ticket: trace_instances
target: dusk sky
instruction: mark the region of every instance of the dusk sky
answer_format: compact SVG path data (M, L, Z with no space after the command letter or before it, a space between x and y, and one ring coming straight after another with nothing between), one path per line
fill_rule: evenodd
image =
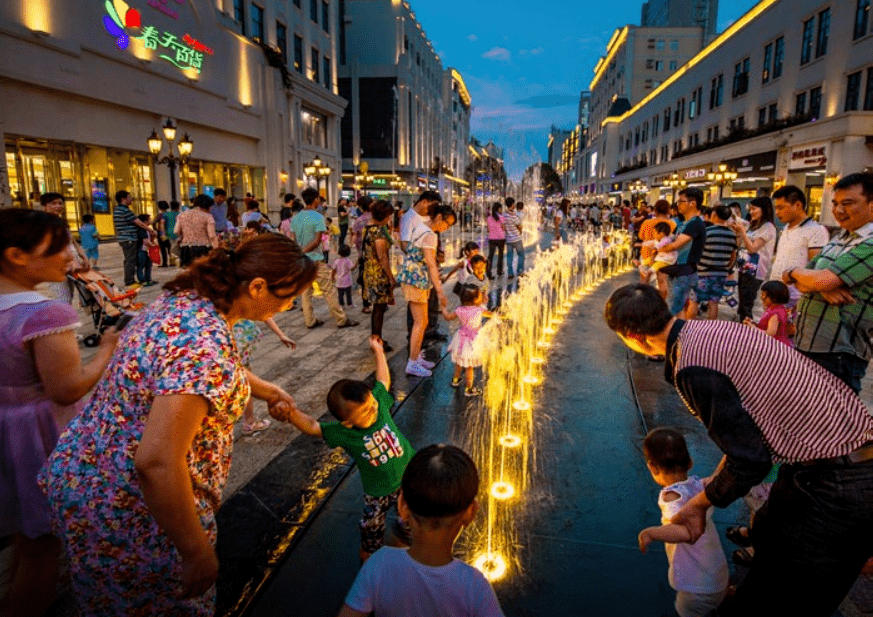
M577 122L579 93L589 86L597 59L602 55L614 29L627 24L639 24L641 0L611 0L604 4L587 0L500 0L411 0L412 8L446 67L453 66L462 73L473 100L472 134L484 142L492 139L505 149L505 164L511 178L517 180L528 165L546 158L548 130L551 124L571 130ZM756 0L721 0L718 20L719 32L756 4Z

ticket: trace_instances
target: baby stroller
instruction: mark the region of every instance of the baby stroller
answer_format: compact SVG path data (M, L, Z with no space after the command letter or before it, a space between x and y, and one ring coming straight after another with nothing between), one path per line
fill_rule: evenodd
M88 336L82 341L86 347L96 347L100 341L100 335L108 328L117 324L122 317L129 316L142 308L143 304L134 301L139 290L121 291L110 278L92 269L87 271L69 274L68 277L78 292L81 306L90 312L96 333Z

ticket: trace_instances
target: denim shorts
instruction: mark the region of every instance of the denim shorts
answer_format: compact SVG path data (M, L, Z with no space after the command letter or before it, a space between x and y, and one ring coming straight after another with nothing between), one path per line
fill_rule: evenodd
M697 302L704 303L711 301L718 302L724 295L725 284L727 277L722 274L717 276L703 276L699 277L698 282L694 289Z
M683 311L686 303L697 285L698 279L697 273L693 273L688 275L675 277L670 278L670 283L668 301L671 314L676 315Z

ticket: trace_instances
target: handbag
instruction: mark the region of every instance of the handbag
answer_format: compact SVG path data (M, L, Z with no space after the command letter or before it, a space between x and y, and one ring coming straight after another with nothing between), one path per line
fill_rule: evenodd
M162 262L160 247L156 245L148 246L148 254L151 261L156 265L160 265Z

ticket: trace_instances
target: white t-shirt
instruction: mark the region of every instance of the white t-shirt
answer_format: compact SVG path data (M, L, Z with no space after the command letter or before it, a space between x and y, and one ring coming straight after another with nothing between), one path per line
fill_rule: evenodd
M370 557L359 572L344 602L353 610L365 613L374 612L379 617L501 617L503 613L493 590L481 572L469 565L456 559L447 565L439 567L426 566L412 559L405 548L383 547Z
M785 271L797 268L803 268L809 263L808 250L813 249L820 249L826 245L830 239L827 229L810 218L792 228L787 226L782 230L770 274L770 280L782 280L782 275Z
M400 227L400 241L404 242L408 242L411 240L412 232L427 220L427 219L416 212L412 206L401 216Z
M694 544L684 543L665 543L669 564L668 580L672 588L678 591L702 594L713 594L722 592L727 588L729 576L726 558L716 529L712 520L713 507L707 513L705 532ZM691 476L686 480L663 488L660 494L658 503L662 513L662 524L669 524L671 520L688 501L704 490L704 483L696 476ZM665 501L664 496L670 492L678 493L681 497L673 501Z
M776 227L772 223L767 222L757 229L747 232L747 236L751 241L763 238L766 240L757 253L758 257L758 262L756 278L760 280L767 280L771 268L771 264L776 241L777 233ZM741 243L741 249L744 249L744 244Z

